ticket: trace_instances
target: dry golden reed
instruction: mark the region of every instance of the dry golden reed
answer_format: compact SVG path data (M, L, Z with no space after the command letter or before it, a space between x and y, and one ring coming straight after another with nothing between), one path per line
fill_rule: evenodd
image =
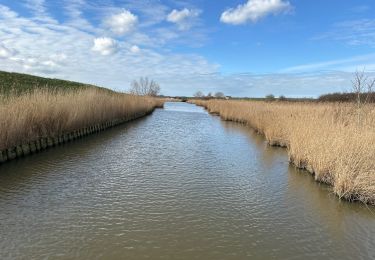
M133 119L150 112L156 107L162 105L162 100L154 98L129 95L91 88L72 91L59 91L37 90L17 96L13 95L0 97L0 150L8 148L35 140L41 137L53 137L83 128L107 122L116 119Z
M202 101L196 100L196 104L206 107L210 112L219 114L225 120L241 122L246 124L263 134L271 145L279 145L287 147L290 160L298 167L307 169L314 174L316 180L333 185L333 191L341 198L353 201L360 201L371 204L375 204L375 105L365 105L359 110L352 103L321 103L237 101L230 101L218 100Z

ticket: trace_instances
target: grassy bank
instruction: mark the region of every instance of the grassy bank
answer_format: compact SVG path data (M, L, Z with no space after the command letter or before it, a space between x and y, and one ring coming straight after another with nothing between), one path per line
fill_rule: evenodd
M110 90L106 89L74 82L60 80L48 79L22 74L17 74L2 72L0 74L0 114L0 151L34 141L47 137L57 137L63 134L73 132L77 130L118 120L122 122L134 119L143 116L152 111L155 107L159 107L163 105L163 101L156 98L137 96L114 92Z
M0 95L10 95L19 94L32 91L38 89L47 89L51 91L57 91L55 90L64 91L75 90L91 88L104 89L96 86L70 81L58 79L54 79L41 77L25 74L0 71Z
M304 168L313 173L317 181L324 182L332 185L334 193L340 197L352 201L359 201L375 205L375 106L371 105L363 106L359 111L354 104L328 103L324 104L314 103L298 103L280 102L276 103L243 101L222 101L218 100L204 101L197 100L193 103L206 107L210 112L219 114L224 119L244 123L263 134L271 145L278 145L287 147L290 161L300 168Z

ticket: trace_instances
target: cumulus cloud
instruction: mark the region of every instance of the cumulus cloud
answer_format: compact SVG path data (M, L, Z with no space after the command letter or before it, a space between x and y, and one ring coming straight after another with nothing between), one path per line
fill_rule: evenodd
M270 14L277 14L289 11L292 7L288 1L280 0L248 0L248 2L242 5L239 5L235 8L231 8L223 12L220 19L224 23L231 24L235 25L244 24L250 21L255 23L262 18Z
M167 21L178 25L180 29L186 29L190 28L194 19L195 18L199 16L200 12L199 10L193 10L185 8L181 10L177 10L175 9L170 12L167 17Z
M114 33L118 35L123 35L127 33L128 33L134 29L138 21L138 17L127 10L123 10L123 11L117 14L115 14L111 16L105 20L105 25Z
M93 51L98 52L102 55L109 55L114 54L117 50L117 42L114 40L110 38L106 37L102 37L94 39L94 45L92 48Z
M137 45L133 45L130 49L131 52L137 54L135 53L139 53L141 50Z

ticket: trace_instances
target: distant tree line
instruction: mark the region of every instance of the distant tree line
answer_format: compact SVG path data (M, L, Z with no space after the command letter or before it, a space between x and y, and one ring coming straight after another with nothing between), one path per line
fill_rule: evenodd
M241 97L239 98L228 96L227 96L222 92L217 92L213 94L210 92L206 95L201 91L197 91L194 95L195 98L202 99L230 99L243 100L264 101L270 102L277 101L281 102L286 101L295 102L299 102L316 101L316 99L308 98L287 98L286 96L282 95L281 95L277 97L273 94L269 94L262 98Z
M321 95L318 100L324 102L354 102L357 100L358 96L356 93L342 93L336 92L338 93L333 93L329 94ZM359 95L360 99L365 100L367 100L368 103L375 103L375 93L373 92L371 93L362 93Z
M216 98L217 99L222 99L226 98L225 94L222 92L217 92L213 94L211 93L213 92L209 92L206 96L202 91L197 91L194 95L195 98L210 99Z
M292 99L288 98L283 95L281 95L277 98L272 94L267 95L265 97L265 101L271 101L269 102L274 101L292 101Z

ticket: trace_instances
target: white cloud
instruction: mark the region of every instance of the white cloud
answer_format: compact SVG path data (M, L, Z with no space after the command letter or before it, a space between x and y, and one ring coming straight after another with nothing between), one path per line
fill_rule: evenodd
M351 57L342 59L332 60L321 62L306 64L286 68L280 71L282 73L298 73L302 72L323 71L336 70L351 72L364 67L368 70L375 67L375 53L370 53L370 54Z
M106 37L102 37L94 39L94 45L92 48L93 51L98 52L102 55L109 55L114 54L117 50L117 46L118 48L117 42L113 39Z
M3 19L12 19L17 17L18 15L17 13L13 11L9 8L6 6L0 4L0 17Z
M158 24L164 21L167 14L170 8L159 0L136 0L138 1L130 0L123 0L127 9L137 13L139 20L139 26L144 28Z
M17 52L13 50L8 48L2 44L0 42L0 59L7 59L13 57L16 53Z
M51 16L48 11L48 6L51 4L44 0L24 0L19 2L23 2L25 7L29 9L33 15L33 19L36 20L47 23L51 23L56 24L58 23L56 19Z
M266 16L270 14L276 14L286 12L291 10L292 6L288 1L280 0L248 0L248 2L242 5L239 5L235 8L231 8L222 13L221 18L220 17L221 22L236 25L247 23L248 21L255 22Z
M113 32L118 35L123 35L133 30L135 27L138 21L138 17L127 10L123 10L123 11L117 14L115 14L106 19L104 23L105 23L106 28L107 27Z
M36 73L49 74L56 73L61 65L61 63L53 58L44 60L45 59L39 59L32 57L28 57L28 58L13 56L8 59L9 61L13 63L11 71L19 71L29 73ZM23 69L22 70L18 69L13 69L18 66L19 66Z
M175 9L170 13L169 13L167 17L167 21L175 23L180 23L190 17L195 17L199 14L195 11L193 11L186 8L183 9L179 11Z
M130 49L131 52L137 54L135 53L139 53L141 50L137 45L133 45Z
M26 4L25 2L26 7L30 9L37 14L41 15L45 13L46 12L45 1L46 0L25 0Z
M191 26L194 19L195 18L199 16L200 12L199 10L193 10L185 8L181 10L178 10L175 9L170 12L167 17L166 20L172 23L174 23L178 25L180 29L189 29Z
M94 32L98 31L98 28L97 28L93 25L83 16L83 12L82 9L86 9L90 8L90 4L84 0L64 0L64 12L67 17L67 19L66 23L73 27L77 28L78 29L87 31Z
M338 42L353 46L368 46L374 48L375 46L375 19L361 19L357 20L346 21L334 24L330 31L318 36L313 38L315 40L334 40Z

